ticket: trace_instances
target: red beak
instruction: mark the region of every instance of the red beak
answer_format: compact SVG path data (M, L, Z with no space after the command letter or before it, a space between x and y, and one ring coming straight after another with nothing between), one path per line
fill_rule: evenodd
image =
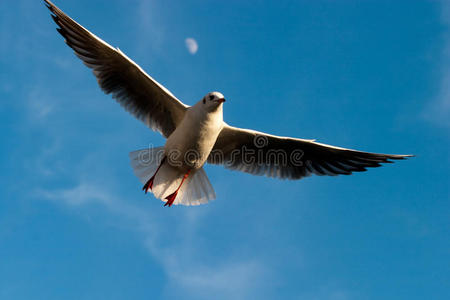
M218 99L219 103L221 103L226 102L225 98L222 98Z

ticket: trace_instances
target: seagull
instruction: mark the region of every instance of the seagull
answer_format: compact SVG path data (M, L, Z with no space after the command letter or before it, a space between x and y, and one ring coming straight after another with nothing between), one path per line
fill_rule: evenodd
M263 175L276 178L296 180L312 175L348 175L397 160L404 159L413 155L397 155L363 152L319 143L314 140L277 136L257 131L230 126L223 121L223 108L226 98L219 92L210 92L194 105L189 106L181 102L166 88L155 80L119 49L111 46L72 19L48 0L44 0L54 21L58 26L57 31L65 38L65 42L94 74L100 87L106 94L110 94L123 107L150 128L161 133L167 139L165 146L135 151L129 154L134 173L144 185L144 193L151 192L167 206L178 205L197 205L206 203L216 198L214 190L203 168L205 163L221 165L226 168L256 175Z

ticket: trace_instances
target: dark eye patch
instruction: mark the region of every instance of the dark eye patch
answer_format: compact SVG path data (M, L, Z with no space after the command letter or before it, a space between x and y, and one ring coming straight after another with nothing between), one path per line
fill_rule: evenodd
M214 98L213 94L212 96L211 94L209 97L209 100L213 100Z

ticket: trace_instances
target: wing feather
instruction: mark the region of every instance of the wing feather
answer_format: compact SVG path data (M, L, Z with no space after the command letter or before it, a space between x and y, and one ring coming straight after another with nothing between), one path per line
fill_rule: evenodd
M394 160L404 159L412 155L396 155L373 153L359 151L332 146L315 142L314 140L309 140L275 136L261 132L233 127L225 125L218 137L212 152L215 153L208 158L209 163L223 165L227 168L241 171L255 175L262 175L286 179L298 179L315 174L321 176L349 175L355 172L362 172L371 167L379 167L383 163L390 163ZM259 159L250 159L255 156ZM275 152L279 156L273 156Z
M160 132L166 137L170 135L181 121L187 108L184 104L180 101L169 91L146 73L120 50L114 48L96 36L76 22L48 0L44 0L52 14L53 21L60 27L56 29L65 39L66 44L73 49L78 58L80 58L87 67L91 68L101 88L105 93L109 94L127 110L151 128Z

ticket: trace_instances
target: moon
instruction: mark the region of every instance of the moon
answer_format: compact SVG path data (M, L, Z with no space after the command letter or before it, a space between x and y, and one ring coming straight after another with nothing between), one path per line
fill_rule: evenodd
M186 38L185 40L185 44L187 49L190 54L195 55L198 50L198 44L196 40L192 38Z

